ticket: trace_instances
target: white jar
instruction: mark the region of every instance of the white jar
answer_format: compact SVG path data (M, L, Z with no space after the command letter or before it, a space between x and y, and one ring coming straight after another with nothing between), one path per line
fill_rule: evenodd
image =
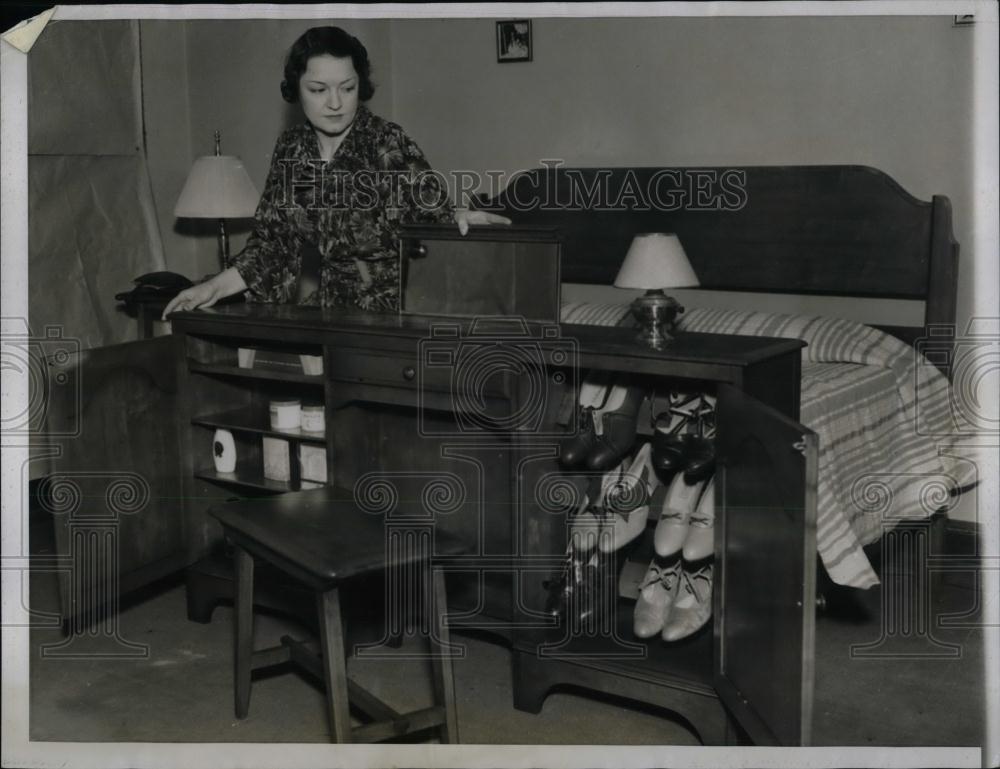
M307 405L302 407L301 412L301 427L303 431L322 433L325 429L325 413L323 405Z
M301 401L297 399L289 399L285 400L272 400L269 405L270 419L271 428L275 430L285 430L296 429L300 427L301 419Z
M217 429L213 438L213 457L216 471L220 473L231 473L235 471L236 463L236 451L234 438L230 431L223 429Z

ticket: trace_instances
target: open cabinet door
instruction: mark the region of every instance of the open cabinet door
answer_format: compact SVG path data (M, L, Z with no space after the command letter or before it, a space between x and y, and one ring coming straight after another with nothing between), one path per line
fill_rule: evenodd
M808 745L810 741L814 680L814 639L815 619L817 436L800 424L732 386L721 385L717 404L720 506L717 502L714 647L716 689L727 708L755 743L766 745Z
M42 484L43 504L53 515L57 554L65 565L59 575L62 618L80 633L94 622L100 609L116 610L119 597L185 566L188 559L185 544L182 485L178 379L182 336L163 337L80 351L48 368L50 375L64 379L57 391L62 395L49 403L47 430L61 454L53 460L53 471Z

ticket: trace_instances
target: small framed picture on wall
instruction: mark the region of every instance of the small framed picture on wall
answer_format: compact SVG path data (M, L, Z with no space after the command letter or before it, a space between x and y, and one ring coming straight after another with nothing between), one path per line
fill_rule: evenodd
M516 62L528 62L532 60L531 21L523 19L519 20L500 21L496 22L497 39L497 61L501 63Z

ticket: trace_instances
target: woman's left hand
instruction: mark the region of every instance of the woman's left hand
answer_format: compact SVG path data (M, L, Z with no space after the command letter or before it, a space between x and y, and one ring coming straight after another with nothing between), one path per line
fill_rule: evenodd
M509 218L496 214L484 211L473 211L466 209L456 209L454 216L459 228L461 235L466 235L470 225L491 224L501 224L508 225L512 223Z

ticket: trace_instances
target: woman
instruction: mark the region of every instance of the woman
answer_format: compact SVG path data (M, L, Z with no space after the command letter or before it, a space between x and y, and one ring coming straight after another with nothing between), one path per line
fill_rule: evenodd
M405 222L457 222L463 236L471 224L510 223L509 219L485 212L454 210L438 177L434 175L417 145L398 126L371 113L364 104L374 94L367 51L358 40L338 27L316 27L305 32L292 47L287 58L281 90L284 100L301 104L307 122L284 132L277 141L266 185L256 213L254 230L243 252L234 258L232 266L210 279L181 292L164 308L163 319L172 311L210 307L221 299L245 290L254 301L289 302L379 310L396 310L399 299L398 227ZM309 254L318 262L318 280L303 290L310 281Z

